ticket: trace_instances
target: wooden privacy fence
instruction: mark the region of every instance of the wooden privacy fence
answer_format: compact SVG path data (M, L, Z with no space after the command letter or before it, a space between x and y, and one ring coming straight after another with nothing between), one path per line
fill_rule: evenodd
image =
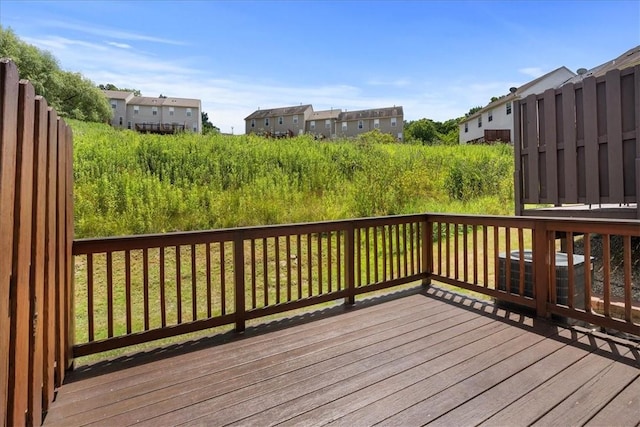
M524 99L516 102L514 139L516 158L515 186L516 194L516 213L521 216L525 204L584 204L589 205L637 203L640 196L640 65L622 70L612 70L599 77L587 77L579 83L567 84L557 89L549 89L542 94L530 95ZM640 206L632 216L640 220Z
M19 80L17 68L12 61L1 59L0 64L0 352L0 424L5 425L40 425L43 413L54 398L54 389L62 383L65 371L71 360L69 332L73 329L71 271L73 231L72 200L72 137L70 129L47 104L46 100L35 94L33 86L28 82Z

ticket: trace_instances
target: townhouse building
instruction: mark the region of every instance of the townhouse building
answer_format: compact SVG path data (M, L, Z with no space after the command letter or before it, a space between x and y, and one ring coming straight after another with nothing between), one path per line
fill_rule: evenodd
M311 104L297 106L268 109L258 109L245 118L246 134L253 133L277 137L300 135L304 133L311 134L321 138L354 137L360 134L374 130L378 130L392 135L399 140L403 140L403 110L401 106L353 111L344 111L337 109L314 111Z
M164 97L160 98L136 96L131 92L104 90L105 95L109 100L113 113L111 125L116 128L136 130L141 132L164 133L173 133L181 131L202 133L201 103L199 99Z

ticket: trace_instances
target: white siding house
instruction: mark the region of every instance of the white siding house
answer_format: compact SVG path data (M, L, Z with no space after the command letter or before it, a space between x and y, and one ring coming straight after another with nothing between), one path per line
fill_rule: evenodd
M530 94L543 93L546 89L558 87L571 78L577 75L563 66L517 88L512 88L511 92L492 102L479 111L461 121L459 125L459 144L500 140L504 142L512 142L514 128L513 103L516 99L524 98Z

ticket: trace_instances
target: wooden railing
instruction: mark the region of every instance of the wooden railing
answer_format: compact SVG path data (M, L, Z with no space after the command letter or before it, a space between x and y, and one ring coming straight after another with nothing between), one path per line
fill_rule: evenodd
M135 123L135 130L139 132L155 133L166 134L170 134L185 131L185 124L156 123Z
M76 257L76 292L83 300L77 300L75 357L227 324L235 324L236 331L242 331L246 321L338 299L352 304L357 295L410 282L433 280L477 292L499 300L532 308L542 317L554 315L586 321L604 327L640 335L639 319L638 260L632 259L632 239L640 246L640 221L620 221L558 220L539 218L444 215L425 214L374 218L330 222L117 238L77 240L72 251ZM597 258L592 248L592 238L597 235L600 242ZM612 250L612 238L621 245L619 250ZM623 273L612 275L611 266Z
M234 323L236 330L242 331L247 320L343 298L352 303L358 294L427 278L421 247L425 230L424 216L418 215L294 225L261 227L117 238L76 240L73 249L76 260L76 277L77 295L82 295L76 306L77 323L75 355L80 356L222 325Z
M30 82L19 81L16 64L4 59L0 61L0 358L0 425L38 425L54 396L55 387L62 384L66 369L70 366L73 323L72 259L71 250L73 235L72 174L72 141L71 130L47 104L46 100L36 95Z
M554 315L564 319L577 319L600 327L640 335L640 220L614 220L561 219L529 217L491 217L448 215L429 215L429 222L434 225L433 269L430 276L434 280L484 294L499 300L535 309L538 316L545 317Z

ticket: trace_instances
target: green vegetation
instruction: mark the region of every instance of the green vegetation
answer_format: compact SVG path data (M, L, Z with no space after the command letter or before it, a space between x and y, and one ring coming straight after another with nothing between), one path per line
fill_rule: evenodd
M458 125L460 118L456 119L451 119L444 122L438 122L425 118L413 121L405 122L404 128L405 138L408 143L413 143L429 145L457 145L459 140L459 129Z
M251 135L232 136L213 133L208 135L182 134L170 136L148 135L114 129L106 125L69 120L74 132L74 180L76 238L218 228L281 223L291 223L431 211L438 212L509 214L513 210L512 153L510 146L427 146L384 142L384 135L365 135L354 141L318 142L307 136L281 140L271 140Z
M93 82L78 73L61 70L53 55L22 41L9 29L3 29L0 25L0 57L12 59L18 67L21 79L27 79L31 81L37 95L42 95L46 98L49 105L55 108L62 117L98 122L105 122L110 119L112 113L108 101L100 89L95 86Z

